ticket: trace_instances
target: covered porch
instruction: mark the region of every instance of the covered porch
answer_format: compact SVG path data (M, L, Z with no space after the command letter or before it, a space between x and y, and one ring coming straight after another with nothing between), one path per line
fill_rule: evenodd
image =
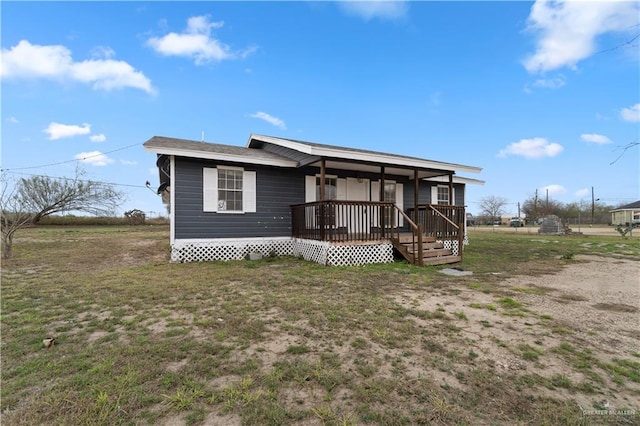
M344 246L354 247L358 257L367 257L366 247L370 247L374 254L380 252L376 246L389 245L412 264L419 266L460 262L462 258L465 233L465 208L460 206L429 204L418 204L404 211L396 203L385 201L378 202L368 201L325 200L299 204L291 206L292 228L292 238L300 240L325 242L327 247L339 246L344 253ZM375 258L371 261L361 263L375 263Z

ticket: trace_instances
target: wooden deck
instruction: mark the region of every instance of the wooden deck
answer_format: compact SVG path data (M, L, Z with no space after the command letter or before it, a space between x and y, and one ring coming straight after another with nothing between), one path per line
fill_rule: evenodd
M464 230L464 208L456 206L444 206L420 205L417 212L410 208L409 215L390 202L371 202L328 200L319 202L306 203L292 206L292 237L297 238L331 242L334 245L365 245L374 243L391 242L396 250L411 263L422 266L435 264L459 262L462 258L462 242Z

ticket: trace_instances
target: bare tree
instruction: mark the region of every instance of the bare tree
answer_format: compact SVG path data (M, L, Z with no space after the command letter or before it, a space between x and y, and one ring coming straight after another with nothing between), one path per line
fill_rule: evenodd
M38 223L40 219L51 214L73 211L79 211L98 216L103 215L107 216L113 214L124 198L124 193L115 189L113 185L89 180L82 179L85 173L82 169L78 168L74 178L52 178L45 176L34 176L27 178L21 178L18 184L18 195L24 204L27 211L34 212L33 223Z
M17 230L26 226L32 222L34 215L26 210L21 198L17 195L16 186L10 183L3 177L1 184L0 195L0 212L1 242L1 253L4 260L12 257L13 239Z
M631 142L623 146L621 146L615 149L616 150L622 150L622 151L619 155L614 161L610 162L610 166L614 164L625 154L627 150L635 146L636 146L640 145L640 141L636 140L637 141Z
M16 231L30 224L37 223L41 218L56 213L74 211L79 211L96 215L108 215L113 213L124 199L124 193L115 189L113 185L81 179L84 173L79 167L74 178L52 178L45 176L35 176L20 179L12 186L3 176L0 206L1 211L2 257L6 259L11 257L13 240Z
M492 222L501 216L504 212L505 205L507 204L507 200L505 198L496 196L488 196L480 199L479 204L482 214L491 217Z

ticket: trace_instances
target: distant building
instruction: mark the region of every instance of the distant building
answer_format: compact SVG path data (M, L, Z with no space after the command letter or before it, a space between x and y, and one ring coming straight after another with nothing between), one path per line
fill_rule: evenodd
M629 226L633 224L633 226L640 226L640 201L637 201L630 204L622 206L616 209L610 211L611 215L611 224L614 225Z

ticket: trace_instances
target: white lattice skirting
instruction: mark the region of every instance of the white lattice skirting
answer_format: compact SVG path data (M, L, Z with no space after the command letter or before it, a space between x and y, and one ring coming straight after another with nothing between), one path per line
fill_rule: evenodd
M458 245L458 241L456 240L437 240L438 243L443 243L445 249L449 249L451 250L453 255L456 256L460 255L460 251ZM465 244L463 241L463 245Z
M244 259L251 253L259 253L265 256L274 255L291 255L293 251L293 243L291 238L272 238L268 239L231 239L209 240L176 240L171 248L171 262L221 261L238 260Z
M281 238L271 239L251 239L189 240L176 240L171 249L171 262L178 262L219 261L240 260L246 259L250 253L259 253L264 256L273 255L290 255L303 258L306 260L329 266L353 266L374 263L393 263L393 247L391 243L360 244L347 244L333 245L328 242L301 239Z
M294 239L293 246L293 255L302 257L306 260L329 266L352 266L375 263L390 263L394 261L393 256L393 247L391 243L361 244L339 244L334 245L330 243L312 240L298 239Z

